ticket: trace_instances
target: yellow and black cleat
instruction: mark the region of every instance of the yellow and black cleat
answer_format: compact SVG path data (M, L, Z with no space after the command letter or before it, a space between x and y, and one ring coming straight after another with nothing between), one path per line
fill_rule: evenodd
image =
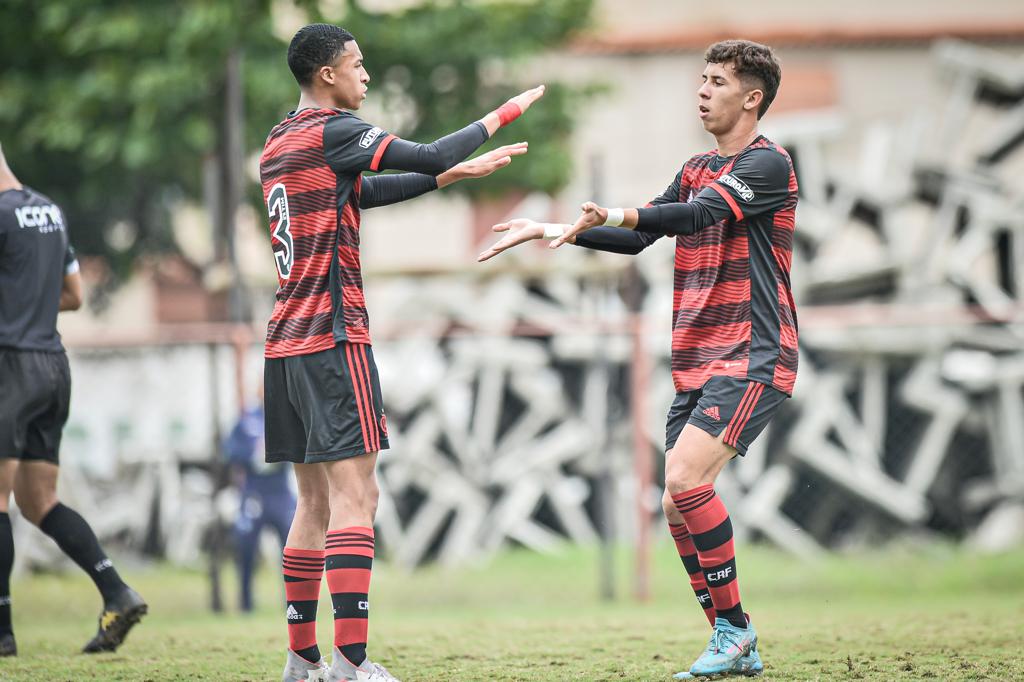
M141 619L148 612L148 607L142 597L128 587L123 593L110 603L105 604L103 612L99 615L99 625L97 633L83 648L83 653L96 653L116 650L124 641L128 633Z

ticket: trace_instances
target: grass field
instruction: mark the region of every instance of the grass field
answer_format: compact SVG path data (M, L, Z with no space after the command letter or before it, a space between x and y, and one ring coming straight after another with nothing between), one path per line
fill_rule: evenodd
M708 630L669 543L655 547L652 601L640 605L623 596L611 604L597 599L597 551L571 548L553 557L513 551L484 566L447 570L435 567L410 574L382 565L374 574L370 653L403 680L668 680L673 672L687 668L706 642ZM768 680L1024 680L1024 551L982 558L945 547L879 552L806 564L764 548L742 547L739 566L744 602L758 626ZM93 632L99 599L84 576L25 576L13 585L16 630L21 656L0 661L0 680L276 680L282 665L285 627L278 601L283 593L274 573L264 569L260 582L261 609L249 616L206 613L207 587L202 574L164 567L129 571L130 581L150 600L151 612L118 653L89 657L75 653ZM329 596L320 604L322 649L331 641ZM628 594L630 556L623 552L616 561L622 595Z

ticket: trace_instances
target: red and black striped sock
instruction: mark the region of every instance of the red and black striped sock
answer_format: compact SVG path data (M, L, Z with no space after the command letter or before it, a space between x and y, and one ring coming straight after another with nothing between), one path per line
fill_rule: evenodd
M334 644L348 661L357 667L365 660L369 610L368 597L374 551L374 534L371 527L350 527L328 532L326 544L326 575L334 609Z
M683 517L685 524L691 535L717 616L726 619L736 627L745 628L747 624L741 605L737 577L732 527L730 518L724 504L714 491L713 485L707 484L671 497L677 509Z
M713 627L716 614L706 580L697 556L697 552L692 538L685 524L677 524L668 523L669 528L676 545L678 553L689 577L690 583L695 595L709 622Z
M287 605L286 614L290 649L311 663L317 663L321 657L316 638L316 617L322 576L324 571L324 550L300 549L285 547L283 551L283 572Z

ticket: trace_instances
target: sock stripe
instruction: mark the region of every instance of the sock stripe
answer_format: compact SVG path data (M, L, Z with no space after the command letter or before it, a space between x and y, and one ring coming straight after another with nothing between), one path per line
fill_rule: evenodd
M712 485L709 484L671 497L677 509L683 514L698 508L705 504L715 496L715 492ZM692 528L690 523L685 524L692 534Z
M727 516L722 522L713 528L705 532L693 536L693 542L697 552L709 552L731 540L733 536L733 530L730 518Z
M320 575L313 579L301 579L285 582L291 582L291 585L286 585L286 596L289 602L296 601L310 601L314 602L318 601L320 592Z
M321 572L324 567L325 561L322 560L317 563L296 562L285 557L282 561L282 566L286 569L309 572Z
M323 550L300 549L285 547L282 553L282 569L286 598L285 616L287 625L290 649L308 661L315 663L321 659L316 637L316 619L321 583L325 561Z
M681 559L687 574L691 576L699 574L703 577L703 571L698 559L698 555L696 553L688 555L681 555Z
M338 569L332 572L330 583L332 594L355 593L360 593L365 590L370 581L372 570L369 568L356 567L358 568L350 568Z
M670 534L677 543L682 542L689 538L690 534L685 524L678 525L669 523Z
M340 569L364 569L368 570L372 569L373 555L371 550L369 555L357 554L339 554L329 555L326 568L327 575L331 575Z

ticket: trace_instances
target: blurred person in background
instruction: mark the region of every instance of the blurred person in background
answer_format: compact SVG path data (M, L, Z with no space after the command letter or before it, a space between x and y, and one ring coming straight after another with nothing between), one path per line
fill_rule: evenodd
M290 485L289 474L290 467L285 463L266 464L265 458L263 390L262 384L258 390L258 404L243 411L225 442L225 454L231 468L232 478L240 493L239 513L234 526L240 587L240 609L249 613L253 608L252 583L260 546L260 538L264 526L269 525L278 536L283 549L295 510L296 500Z
M283 555L289 645L283 677L284 682L309 679L387 681L396 679L382 666L367 659L368 596L375 544L373 527L379 493L375 471L377 452L389 448L387 426L370 338L359 255L361 211L414 198L463 179L487 176L527 151L526 143L504 146L468 161L463 161L502 127L516 119L544 94L543 86L524 92L470 125L426 145L404 140L354 116L367 94L370 78L354 36L340 27L313 23L297 31L289 46L286 59L301 91L297 108L270 131L260 162L260 176L270 219L271 243L280 282L265 344L266 461L294 463L299 499ZM316 614L321 578L325 571L334 609L334 649L329 670L323 661L316 640ZM363 177L363 171L401 170L407 173Z
M781 79L781 67L770 47L742 40L728 40L710 46L705 53L706 66L697 95L697 112L705 130L715 137L718 148L689 158L665 191L644 208L610 209L586 202L575 225L543 224L521 218L494 226L494 231L509 233L478 257L482 262L515 245L546 237L554 249L567 242L592 249L635 255L665 235L676 237L672 356L672 374L677 394L667 416L664 512L692 587L714 630L706 650L688 670L675 677L759 674L763 669L755 630L740 602L731 519L713 484L727 462L746 451L794 388L797 366L797 322L789 276L798 185L788 152L758 133L758 122L775 98Z
M77 258L71 245L63 212L51 199L17 181L0 148L0 657L17 654L11 619L10 577L15 554L8 507L11 491L23 516L54 540L62 550L91 577L104 600L97 633L82 649L87 653L115 650L148 609L140 596L124 583L85 519L57 499L57 482L62 429L69 415L70 375L68 360L56 326L58 312L78 309L82 302L82 286Z

